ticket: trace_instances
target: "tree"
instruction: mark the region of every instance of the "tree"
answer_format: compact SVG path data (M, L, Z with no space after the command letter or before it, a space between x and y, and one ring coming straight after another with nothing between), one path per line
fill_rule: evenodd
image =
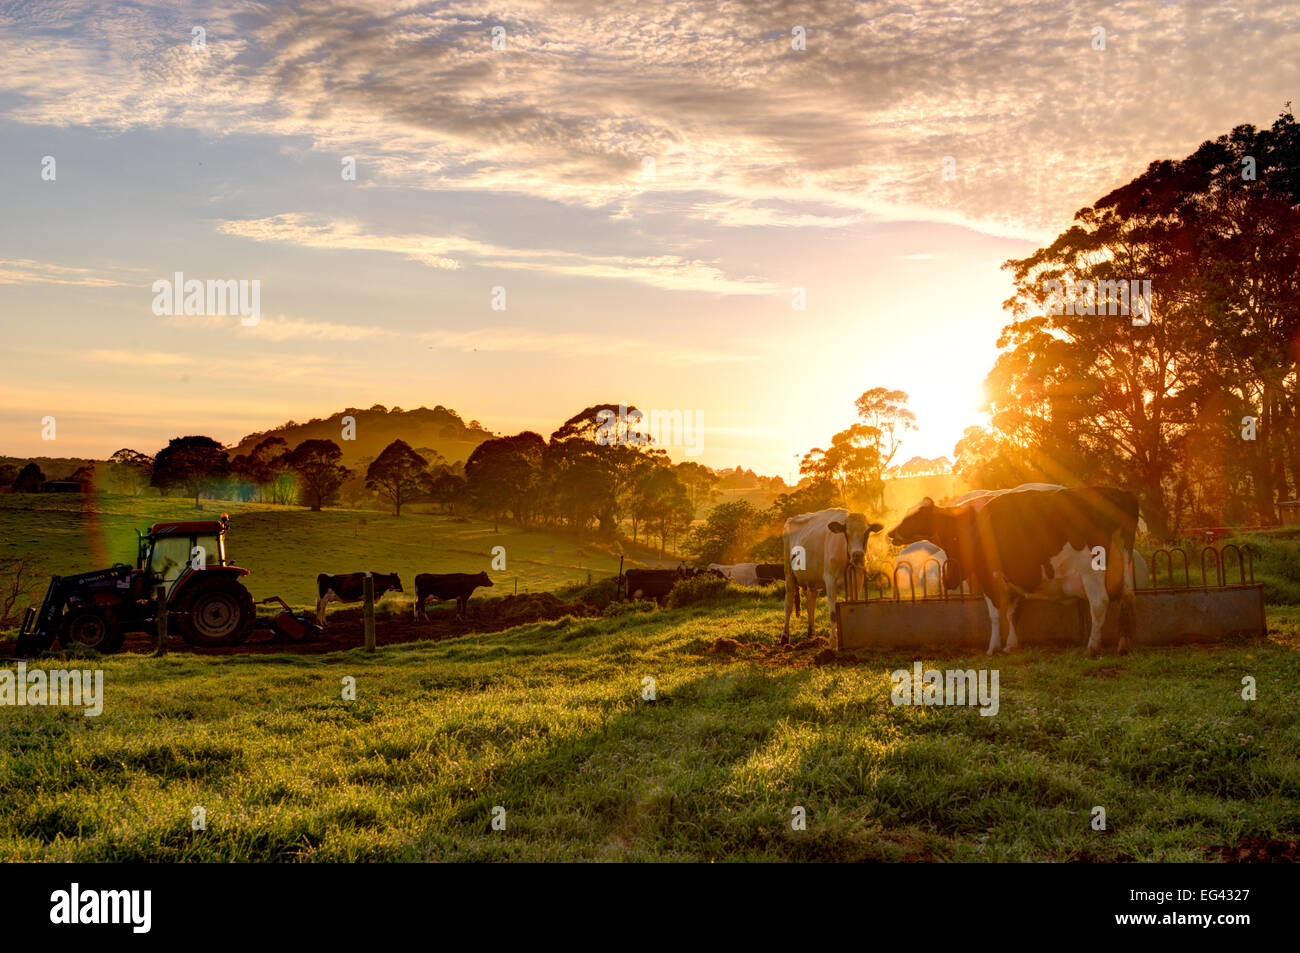
M1194 510L1220 521L1229 510L1249 506L1261 522L1273 521L1275 499L1300 483L1300 398L1294 342L1300 333L1300 127L1288 111L1267 131L1244 125L1202 146L1184 160L1153 162L1144 174L1075 214L1076 225L1025 259L1009 261L1017 292L1006 304L1013 317L998 343L1002 351L987 381L992 424L1003 440L1022 450L1030 465L1059 482L1119 482L1138 488L1144 517L1153 534L1166 538L1183 515ZM1255 440L1242 440L1242 417L1256 418ZM1255 178L1242 174L1247 165L1258 170Z
M846 501L865 493L878 502L883 490L883 476L879 448L882 434L876 428L856 423L833 437L830 449L813 448L800 463L800 473L817 480L830 482L836 486L842 499Z
M402 439L396 439L385 448L369 467L366 474L366 486L378 492L392 502L395 508L394 516L400 516L402 504L421 494L428 492L430 479L428 462Z
M757 534L761 523L761 513L746 501L733 501L720 504L711 511L703 524L694 529L686 544L687 551L699 567L712 563L731 564L744 561Z
M154 461L152 457L129 448L124 448L114 452L105 465L103 475L106 487L115 492L137 496L151 483Z
M539 478L546 447L544 439L536 432L526 431L513 436L489 439L476 447L465 464L466 490L478 509L491 515L497 530L502 516L508 513L521 525L527 526L538 500Z
M308 502L312 511L320 511L331 499L350 474L349 470L341 464L342 450L333 440L309 439L300 443L286 458L286 463L298 476L303 499Z
M466 480L452 472L447 467L443 467L434 477L430 486L430 498L441 505L446 513L454 513L454 506L465 497L467 484Z
M551 435L550 446L567 446L565 451L555 454L552 459L578 469L595 505L595 516L603 536L612 536L616 533L630 482L642 451L649 448L649 438L643 434L644 420L638 428L634 423L641 415L635 406L605 403L590 406L568 419ZM561 485L555 485L574 511L580 508Z
M229 461L226 452L220 443L210 437L199 435L172 438L166 448L160 451L155 458L151 484L161 489L180 488L193 495L197 508L201 492L214 486L229 474Z
M258 489L260 499L265 499L268 494L272 503L290 503L295 483L291 478L292 469L289 464L290 449L286 441L280 436L269 436L258 442L247 456L245 471Z
M44 474L36 463L30 461L18 474L13 483L12 488L13 493L37 493L41 491L46 479Z
M881 500L883 501L882 471L888 467L899 447L903 433L916 429L915 416L907 407L908 395L902 391L877 387L863 393L855 403L859 416L869 428L865 433L869 438L878 458L871 480L880 486Z
M684 461L676 466L677 475L686 489L692 506L696 511L701 506L710 503L717 495L716 488L720 479L716 473L708 467L693 461Z

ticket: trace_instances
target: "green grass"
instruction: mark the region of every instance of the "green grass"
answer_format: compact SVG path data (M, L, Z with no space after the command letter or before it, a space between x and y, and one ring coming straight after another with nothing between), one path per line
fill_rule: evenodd
M1000 660L1001 711L989 719L970 709L892 707L889 672L912 662L903 652L867 656L854 665L810 666L811 651L777 652L780 606L771 594L729 590L713 603L587 620L566 619L447 642L386 647L375 655L105 658L105 713L94 719L68 709L0 708L0 860L893 860L1197 860L1246 834L1295 837L1300 818L1300 609L1271 610L1269 642L1157 650L1088 662L1079 651L1033 650ZM984 656L925 659L938 668L984 667ZM720 636L741 643L735 659L707 652ZM793 831L789 819L796 804L808 811L807 831ZM1258 680L1258 701L1239 697L1244 674ZM1090 811L1105 806L1109 830L1091 830ZM356 678L357 701L339 698L343 676ZM206 808L207 830L190 830L191 808ZM658 701L640 699L644 676L657 680ZM506 808L507 830L491 831L492 808Z
M300 507L204 500L202 511L196 511L192 499L60 494L0 494L0 538L4 555L30 554L44 575L62 575L108 567L116 562L135 563L136 531L163 520L216 518L223 511L232 515L227 541L228 558L251 572L244 581L257 599L277 594L293 605L314 605L317 574L364 570L399 573L410 599L416 572L475 572L486 569L498 587L492 594L511 593L517 579L520 592L552 591L561 586L617 573L620 549L628 554L628 565L657 564L655 552L626 542L616 545L559 533L525 531L503 524L497 533L489 522L410 511L399 517L381 513L330 508L316 514ZM506 548L506 571L492 570L492 548L499 545Z

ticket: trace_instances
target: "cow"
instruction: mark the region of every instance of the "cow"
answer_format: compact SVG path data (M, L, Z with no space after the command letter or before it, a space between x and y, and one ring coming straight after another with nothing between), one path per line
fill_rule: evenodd
M737 585L748 586L759 586L759 580L756 563L745 563L730 565L715 564L708 565L709 571L718 573Z
M980 506L939 507L928 496L910 510L889 534L890 541L899 546L925 539L939 545L948 554L945 576L948 583L969 582L984 594L992 623L988 655L1002 647L1001 631L1007 630L1005 652L1019 647L1013 617L1024 598L1080 598L1089 601L1091 628L1087 651L1094 658L1100 650L1101 631L1111 599L1120 599L1119 655L1128 653L1136 625L1133 545L1138 521L1138 502L1134 493L1110 487L1085 487L1076 489L1017 490L991 496Z
M422 573L415 576L415 587L416 597L413 616L416 620L427 619L424 608L427 599L433 598L439 601L456 599L457 616L465 617L468 599L478 587L492 587L494 584L484 570L476 574L460 573L438 574Z
M319 574L317 578L318 595L316 613L318 624L324 626L326 605L331 601L350 602L361 601L364 597L364 579L367 574L362 572L343 574ZM400 592L404 591L397 574L372 573L374 597L377 602L388 590Z
M837 635L836 593L848 567L865 571L865 554L870 534L884 529L880 523L869 523L863 514L835 508L793 517L786 521L782 536L786 588L784 625L781 644L788 644L791 612L799 613L799 589L807 589L808 638L815 634L814 614L818 590L826 591L831 617L832 636Z
M947 558L943 550L929 540L920 540L905 546L895 561L892 581L901 594L904 589L917 596L940 595L948 587L943 584L942 574Z
M756 571L760 584L767 584L780 581L784 581L784 566L778 563L774 564L761 563L757 565Z
M960 592L970 587L959 584L952 585L942 576L947 562L947 556L941 548L927 540L920 540L906 546L895 561L894 584L901 590L906 586L920 596L942 593L941 587L951 592ZM987 490L972 490L953 499L944 505L951 507L965 506L979 510L991 499L1009 492L1029 490L1052 490L1065 489L1060 485L1037 483L1026 483L1011 489ZM908 565L908 571L899 571L900 565Z
M689 578L686 572L680 569L627 569L625 578L627 599L651 598L658 603L667 596L677 582L684 578Z

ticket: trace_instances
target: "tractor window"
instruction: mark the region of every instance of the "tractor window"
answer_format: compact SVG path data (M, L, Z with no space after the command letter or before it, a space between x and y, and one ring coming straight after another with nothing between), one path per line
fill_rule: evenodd
M151 558L150 567L156 578L170 587L189 565L191 547L189 538L180 536L158 537L154 542Z
M225 565L224 538L214 534L195 537L192 544L203 548L206 567L213 567Z

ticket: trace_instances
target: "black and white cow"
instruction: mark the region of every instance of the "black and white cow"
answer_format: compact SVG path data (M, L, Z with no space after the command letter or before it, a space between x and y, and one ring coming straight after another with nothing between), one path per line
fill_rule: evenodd
M414 613L416 619L426 618L424 608L427 599L432 598L440 601L452 599L456 600L458 616L466 615L468 599L478 587L491 587L495 585L483 570L476 574L460 573L438 574L422 573L415 576L415 587L416 597Z
M1118 654L1127 654L1136 628L1134 543L1139 513L1135 494L1111 487L1085 487L1076 489L1018 490L991 497L981 508L936 506L928 496L910 510L888 536L896 546L927 539L946 551L945 582L950 588L967 581L985 595L991 619L990 655L1002 647L1001 631L1007 630L1005 652L1019 647L1013 617L1024 598L1078 598L1088 600L1092 621L1087 653L1094 657L1100 650L1101 632L1111 599L1120 599Z
M320 574L317 578L318 595L316 613L318 624L325 625L325 613L327 604L332 601L347 602L361 601L364 597L364 579L367 574L362 571L344 574ZM404 592L399 577L395 574L370 573L373 579L374 597L377 602L388 590Z

